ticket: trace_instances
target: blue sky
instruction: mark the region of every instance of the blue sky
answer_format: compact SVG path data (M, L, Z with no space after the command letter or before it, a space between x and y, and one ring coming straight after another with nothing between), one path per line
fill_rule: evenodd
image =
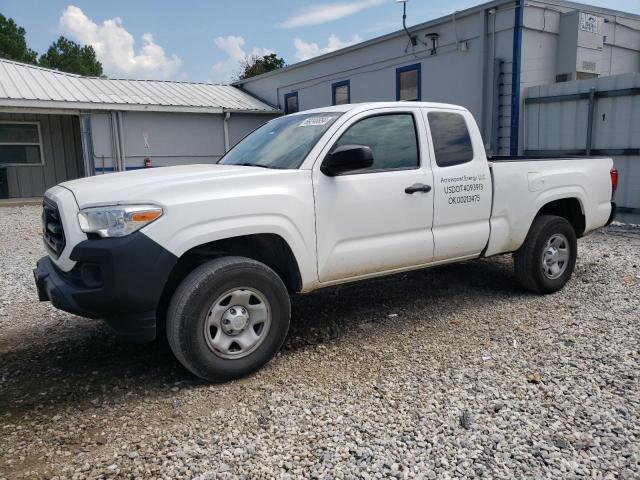
M183 1L148 0L72 1L0 0L0 13L10 17L26 29L29 46L41 54L60 34L94 47L108 77L174 79L211 82L226 82L238 69L238 61L246 55L275 52L291 63L399 29L401 25L401 7L393 0L298 1L288 0L201 0ZM481 3L477 0L411 0L408 4L408 24L412 25ZM640 14L640 0L589 0L591 4Z

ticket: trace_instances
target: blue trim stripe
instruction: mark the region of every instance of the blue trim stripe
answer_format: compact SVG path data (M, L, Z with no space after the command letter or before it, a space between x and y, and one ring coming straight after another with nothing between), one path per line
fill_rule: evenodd
M347 103L351 103L350 88L350 80L343 80L345 81L341 81L333 83L332 83L331 87L332 91L332 105L336 105L336 89L342 86L346 86L347 88Z
M296 101L296 111L300 110L299 106L298 93L296 90L296 92L286 93L284 96L284 106L285 114L294 113L296 112L290 112L288 108L288 99L291 98L295 97Z
M522 29L523 31L523 16L524 10L522 0L517 0L515 11L514 34L513 38L512 71L511 106L510 129L510 155L518 155L519 145L520 97L521 69Z
M396 101L400 101L400 75L405 72L412 71L417 71L417 101L422 101L422 93L421 70L421 62L416 64L409 65L402 67L396 68Z

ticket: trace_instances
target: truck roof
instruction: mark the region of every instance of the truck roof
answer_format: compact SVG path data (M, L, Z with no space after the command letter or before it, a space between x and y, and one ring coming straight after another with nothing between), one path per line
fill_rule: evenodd
M396 101L394 102L374 102L354 103L321 107L313 109L305 110L291 114L294 115L325 112L363 111L373 108L413 107L432 108L442 108L466 111L467 109L458 105L432 102L410 101Z

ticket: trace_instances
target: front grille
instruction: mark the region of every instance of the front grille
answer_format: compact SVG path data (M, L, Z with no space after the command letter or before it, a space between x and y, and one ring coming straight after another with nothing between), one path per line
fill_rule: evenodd
M44 245L53 257L58 258L64 249L65 245L65 241L64 230L57 205L52 201L46 198L45 198L43 202L42 224L43 232Z

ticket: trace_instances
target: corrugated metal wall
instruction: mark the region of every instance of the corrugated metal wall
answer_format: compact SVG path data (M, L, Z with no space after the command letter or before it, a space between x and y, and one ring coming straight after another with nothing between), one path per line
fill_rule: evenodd
M78 116L71 115L26 114L12 113L0 113L0 121L30 121L39 122L41 134L41 146L44 165L0 167L6 169L9 198L41 196L46 189L63 181L80 177L84 175L83 159Z
M585 80L527 88L525 103L525 152L540 155L586 155L589 125L589 92L593 88L593 117L590 146L592 155L612 156L620 174L620 180L616 200L621 207L640 208L640 116L640 74L632 73Z

